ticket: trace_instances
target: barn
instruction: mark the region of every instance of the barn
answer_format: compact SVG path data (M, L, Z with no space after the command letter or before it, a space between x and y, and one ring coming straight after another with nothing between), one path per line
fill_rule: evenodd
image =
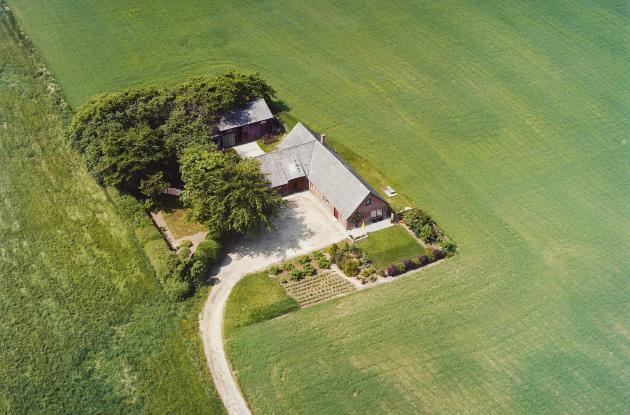
M256 98L248 103L244 108L233 110L223 116L215 128L217 132L213 137L216 144L221 148L227 148L253 141L264 136L272 132L274 125L275 119L265 100L261 98Z
M325 142L325 137L312 132L299 122L287 135L275 151L256 157L260 164L261 171L267 176L273 188L277 189L282 195L308 190L317 196L344 228L348 229L383 220L391 215L391 209L382 196L349 167Z

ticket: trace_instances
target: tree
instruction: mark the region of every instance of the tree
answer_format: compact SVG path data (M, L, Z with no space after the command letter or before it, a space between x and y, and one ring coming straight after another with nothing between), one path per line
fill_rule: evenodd
M128 191L134 191L139 188L142 181L147 179L162 170L168 156L163 145L161 137L157 134L146 124L142 124L127 130L124 134L114 131L106 135L100 146L100 157L94 161L93 173L106 184L119 187Z
M185 184L181 199L188 208L190 216L218 233L251 233L263 227L271 230L271 217L277 213L282 204L282 200L278 193L270 188L269 183L259 169L258 161L251 159L242 160L233 152L219 152L207 146L192 146L185 150L181 161L181 175Z
M82 154L90 172L102 182L132 193L148 195L159 183L159 176L168 184L179 184L180 178L178 161L187 147L201 145L211 146L213 131L217 122L226 112L245 105L256 96L270 101L275 95L275 91L257 74L246 74L235 72L229 72L215 77L200 77L192 78L173 88L160 88L152 86L128 89L121 92L96 96L83 105L75 115L67 133L69 140Z

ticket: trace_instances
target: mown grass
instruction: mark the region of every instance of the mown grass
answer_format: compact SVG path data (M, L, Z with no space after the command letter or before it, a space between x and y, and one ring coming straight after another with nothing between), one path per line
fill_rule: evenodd
M382 269L392 264L408 258L415 257L424 253L424 249L408 231L401 226L397 225L378 231L369 233L367 238L355 243L368 254L373 263L377 268Z
M206 230L204 226L197 222L189 220L186 217L187 211L177 197L165 197L160 200L159 209L169 229L175 238L180 238L202 232Z
M459 255L412 277L235 331L229 352L245 393L256 413L453 413L627 413L630 406L628 350L630 247L630 178L628 174L630 117L629 11L626 2L617 0L499 1L393 1L388 3L326 0L306 3L285 0L216 2L131 0L123 2L10 0L14 8L75 106L93 94L147 82L174 83L188 76L231 69L259 70L277 89L294 117L327 134L337 149L346 148L356 155L352 165L379 186L368 174L378 169L384 182L427 211L457 243Z
M271 278L265 271L248 275L239 281L230 294L225 308L224 333L227 338L234 329L273 318L295 310L299 308L298 304L286 294L285 290L276 279Z
M0 10L0 180L0 354L0 413L29 414L158 413L222 413L223 409L208 372L198 331L198 312L207 295L207 290L185 303L173 304L167 301L150 270L139 245L116 214L102 189L91 179L79 157L67 147L63 139L62 114L47 91L46 79L40 76L31 56L17 43Z

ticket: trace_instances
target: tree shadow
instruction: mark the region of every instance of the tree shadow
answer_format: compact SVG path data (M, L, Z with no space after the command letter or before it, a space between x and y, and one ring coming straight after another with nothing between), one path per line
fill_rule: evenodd
M231 252L241 256L251 256L262 255L266 256L277 255L281 255L289 251L298 249L302 246L303 242L311 238L315 233L308 225L305 212L300 211L298 203L294 201L287 201L276 218L272 222L274 228L270 231L264 230L252 235L243 238L235 243Z

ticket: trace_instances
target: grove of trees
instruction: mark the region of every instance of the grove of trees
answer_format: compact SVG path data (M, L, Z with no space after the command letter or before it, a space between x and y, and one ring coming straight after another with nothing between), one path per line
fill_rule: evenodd
M271 102L275 95L275 90L257 74L227 73L213 77L195 77L173 87L146 86L93 97L76 112L67 132L68 140L82 155L91 174L101 183L133 196L150 206L167 187L183 187L182 199L192 218L205 225L215 238L234 233L250 233L262 228L270 228L270 220L280 207L283 199L271 188L255 160L243 160L233 151L220 151L212 140L217 123L226 112L242 107L257 96ZM194 266L192 261L178 261L173 257L173 268L187 268L181 275L195 275L207 268L207 264Z

